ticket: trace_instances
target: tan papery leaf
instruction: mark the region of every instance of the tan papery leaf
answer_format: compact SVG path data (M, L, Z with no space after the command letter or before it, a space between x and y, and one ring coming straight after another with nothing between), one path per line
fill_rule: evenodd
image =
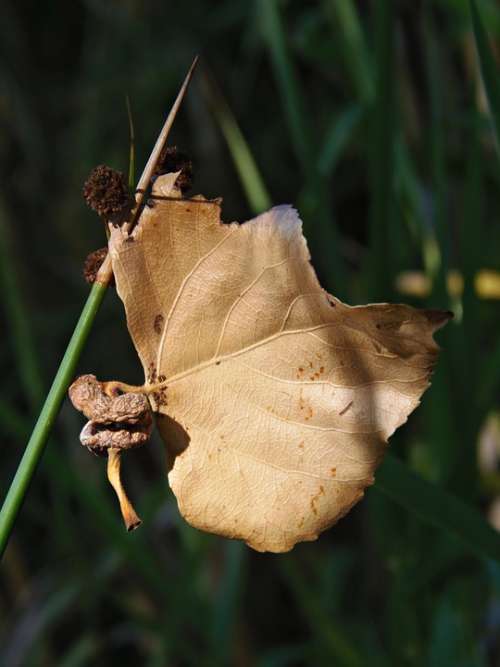
M125 305L128 326L147 376L144 389L158 418L157 422L168 451L169 481L186 521L200 529L237 539L260 551L284 552L300 541L313 540L350 510L374 479L374 472L384 453L387 439L414 409L427 386L438 348L431 335L450 318L447 312L418 310L405 305L379 304L351 307L323 291L313 270L297 212L291 206L279 206L243 224L221 224L219 202L198 198L182 200L174 186L177 174L169 174L156 180L154 203L144 209L138 225L129 237L121 228L112 228L109 245L118 292Z

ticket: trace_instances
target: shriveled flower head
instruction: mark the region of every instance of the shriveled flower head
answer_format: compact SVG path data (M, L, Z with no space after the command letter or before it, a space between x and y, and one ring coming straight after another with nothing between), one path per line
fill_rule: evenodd
M179 152L176 146L163 148L154 173L155 176L180 171L182 171L176 182L176 186L180 189L183 194L192 187L193 177L193 165L191 160L185 153Z
M88 254L84 263L83 272L84 279L88 284L92 284L95 282L98 272L108 253L108 247L102 247ZM114 277L112 277L109 284L114 286Z
M84 185L83 193L87 205L101 216L116 225L121 225L127 220L129 216L135 201L129 191L125 177L122 173L104 165L100 165L92 170Z

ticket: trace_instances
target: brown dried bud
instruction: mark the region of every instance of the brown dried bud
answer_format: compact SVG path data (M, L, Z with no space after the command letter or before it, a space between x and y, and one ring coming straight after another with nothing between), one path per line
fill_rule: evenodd
M84 278L88 284L92 284L96 281L97 274L108 253L108 247L103 247L92 252L86 257L83 268L83 274ZM112 277L109 284L114 286L114 277Z
M88 421L80 433L80 441L82 445L86 447L93 453L99 456L105 456L109 449L116 449L125 450L139 447L147 443L150 437L152 428L152 419L150 415L146 415L143 422L133 428L123 423L121 428L117 425L101 425L94 421Z
M193 180L193 165L191 159L185 154L177 150L177 147L165 147L162 151L155 170L154 175L157 176L164 174L182 171L176 181L176 184L183 194L191 189Z
M116 393L115 388L116 383L107 383L99 382L93 374L87 374L78 377L70 387L68 391L70 399L76 409L82 412L88 418L100 424L119 423L136 424L142 421L145 415L150 413L151 409L148 400L144 394L132 392L128 393Z
M130 216L131 211L135 203L135 200L129 191L125 177L122 173L103 165L101 165L92 170L84 185L83 191L83 195L87 204L91 208L101 216L116 226L120 225L127 221Z
M108 448L129 449L145 444L149 438L152 430L152 421L151 408L147 398L143 394L131 392L118 395L110 395L106 393L107 383L98 382L94 375L83 375L76 379L69 389L69 397L75 408L83 413L89 421L81 432L80 439L82 444L100 454L104 453Z
M117 494L122 514L127 530L134 530L141 522L127 496L122 484L120 475L121 457L123 450L134 448L145 444L150 438L153 423L151 408L145 395L133 391L122 393L118 382L100 383L94 375L83 375L76 379L69 389L69 396L75 408L83 413L89 420L80 434L80 442L96 455L108 457L107 473L109 481Z

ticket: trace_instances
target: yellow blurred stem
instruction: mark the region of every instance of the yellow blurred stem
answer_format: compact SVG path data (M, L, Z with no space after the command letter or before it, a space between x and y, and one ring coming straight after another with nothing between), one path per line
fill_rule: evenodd
M400 273L396 278L396 288L401 294L423 298L427 297L430 293L432 289L432 282L428 275L421 271L406 271ZM474 280L474 286L477 297L483 299L500 299L500 272L494 270L482 269L476 273ZM464 283L462 274L456 270L450 270L447 276L447 286L448 292L451 297L460 297L463 291Z
M120 472L121 464L121 450L116 448L110 448L108 451L107 476L110 483L115 491L119 501L121 511L127 531L131 531L137 528L142 522L135 511L122 485Z

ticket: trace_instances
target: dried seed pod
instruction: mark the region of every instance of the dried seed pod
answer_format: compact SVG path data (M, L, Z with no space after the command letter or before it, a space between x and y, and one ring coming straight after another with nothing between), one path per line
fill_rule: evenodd
M124 174L104 165L100 165L92 170L84 185L83 194L85 200L89 207L115 226L119 226L128 220L135 201L128 188Z
M99 382L94 375L87 374L79 377L75 380L69 389L69 396L75 408L84 414L90 420L96 424L102 425L111 424L120 425L124 424L131 425L141 425L151 420L151 410L148 400L144 394L138 393L116 393L115 384Z
M191 189L193 181L193 165L191 160L186 154L181 152L175 147L165 147L160 156L154 175L157 176L168 173L181 172L175 183L176 187L180 189L183 194Z
M116 449L125 450L135 448L146 444L150 437L152 429L152 420L150 414L144 418L144 422L134 428L125 424L117 424L103 425L89 420L80 433L80 440L81 444L97 455L102 456L106 454L109 449Z
M107 255L108 251L108 247L103 247L89 253L85 260L83 268L83 274L85 281L89 284L93 284L95 281L99 270ZM109 284L114 286L114 278L112 277Z

